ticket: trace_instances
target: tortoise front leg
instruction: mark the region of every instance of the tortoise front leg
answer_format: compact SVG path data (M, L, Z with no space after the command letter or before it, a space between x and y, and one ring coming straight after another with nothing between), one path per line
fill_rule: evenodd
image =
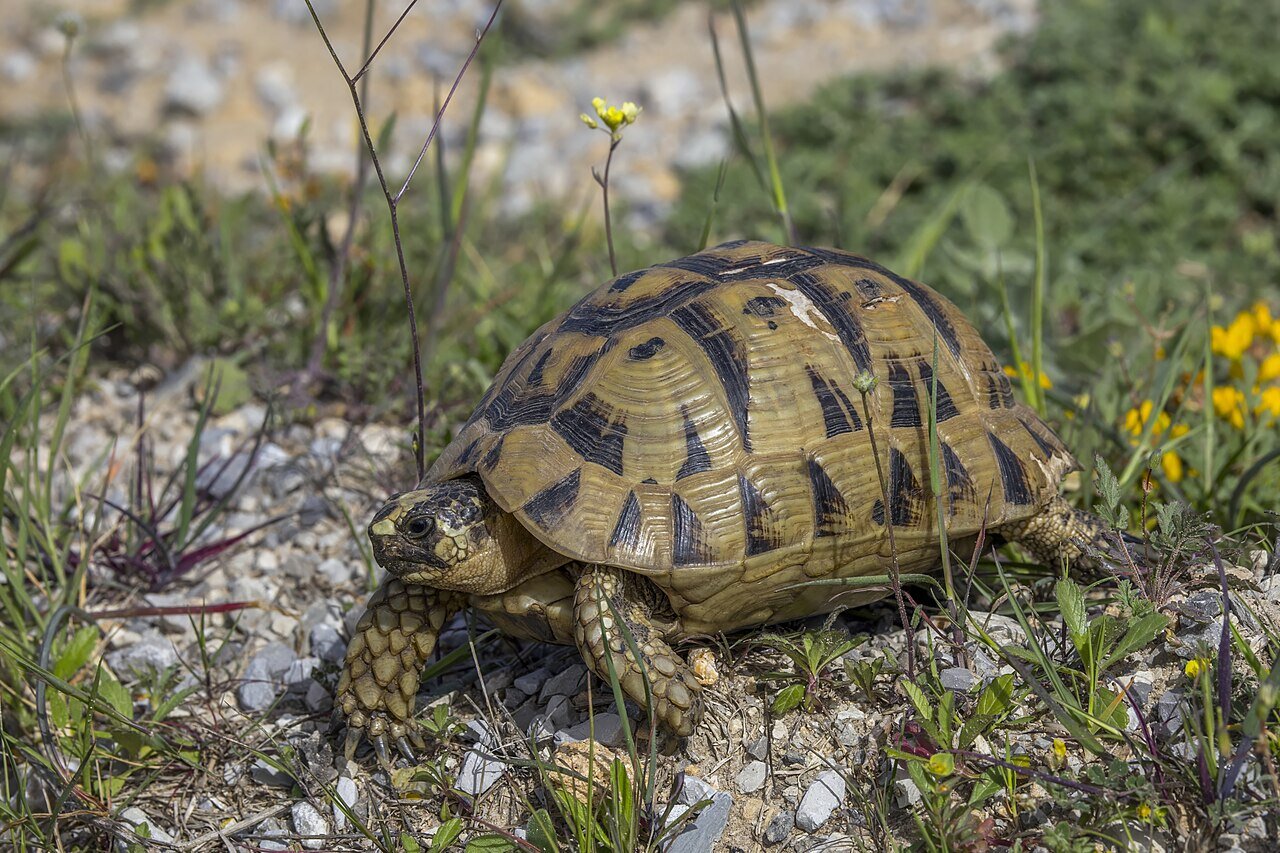
M688 736L693 732L704 710L701 686L684 660L667 644L654 620L655 611L661 604L661 593L642 577L607 566L589 565L584 567L576 582L574 609L575 637L578 648L591 670L606 682L610 682L610 664L624 693L643 707L649 706L644 682L647 676L652 703L651 713L678 736Z
M372 595L349 643L344 669L339 680L336 703L349 726L344 755L350 760L363 732L372 742L380 762L386 767L390 763L388 745L389 738L409 760L413 760L409 739L422 746L412 714L421 671L433 651L444 622L463 605L463 598L459 594L407 583L391 577Z

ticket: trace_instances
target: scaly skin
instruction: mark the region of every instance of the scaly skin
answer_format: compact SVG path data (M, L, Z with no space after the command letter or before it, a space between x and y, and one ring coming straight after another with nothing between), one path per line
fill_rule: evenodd
M390 765L388 742L392 742L407 759L414 760L410 741L421 747L423 743L412 715L421 671L433 651L444 622L464 604L465 596L389 578L372 596L348 646L345 664L338 686L336 704L348 723L345 757L352 758L362 733L370 737L381 765Z
M1126 574L1135 561L1143 560L1142 542L1127 534L1119 535L1125 544L1123 548L1116 542L1116 534L1108 529L1099 517L1073 508L1062 496L1054 496L1037 515L996 528L996 533L1020 545L1036 560L1046 566L1057 569L1065 563L1069 565L1074 576L1092 581Z
M606 566L592 565L584 567L576 583L574 607L575 637L578 648L591 670L606 682L610 681L608 656L624 693L642 707L646 706L645 676L649 680L653 716L682 738L692 734L704 710L701 687L689 666L663 639L661 630L653 623L654 603L640 586L647 581L639 576ZM641 659L637 661L631 645L640 651ZM629 631L631 644L623 633Z

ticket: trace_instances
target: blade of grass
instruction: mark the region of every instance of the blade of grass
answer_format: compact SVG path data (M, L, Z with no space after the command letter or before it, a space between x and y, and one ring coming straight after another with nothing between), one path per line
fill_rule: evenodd
M1035 256L1031 323L1032 337L1032 362L1031 366L1033 398L1037 412L1044 418L1047 414L1044 391L1040 381L1043 374L1043 326L1045 282L1047 273L1046 243L1040 191L1034 158L1028 157L1028 164L1035 233Z

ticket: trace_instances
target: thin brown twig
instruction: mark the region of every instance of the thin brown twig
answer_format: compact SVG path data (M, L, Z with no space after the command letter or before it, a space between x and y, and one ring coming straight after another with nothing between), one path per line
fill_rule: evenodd
M358 141L355 147L356 173L348 202L346 226L338 252L330 269L329 286L318 332L313 342L306 369L296 391L298 394L319 376L327 349L329 326L338 302L354 242L364 188L367 180L368 160L364 155L363 145ZM366 0L365 18L362 42L362 53L368 54L372 40L374 0ZM360 80L361 99L367 102L369 81L365 78Z
M359 85L377 53L396 31L416 2L411 2L380 42L373 55L367 58L356 76L351 75L337 53L311 0L304 0L317 31L350 92L363 138L388 209L410 329L416 385L416 403L417 425L414 437L414 451L418 482L425 473L425 397L422 356L412 290L399 227L398 206L406 192L426 152L437 133L451 99L501 10L503 0L497 0L493 11L482 30L478 33L471 51L455 78L446 98L437 113L427 137L413 165L400 188L393 194L389 185L370 130Z

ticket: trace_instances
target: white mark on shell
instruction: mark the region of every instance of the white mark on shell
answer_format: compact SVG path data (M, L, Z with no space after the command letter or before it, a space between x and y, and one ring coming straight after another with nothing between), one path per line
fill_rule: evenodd
M794 316L807 326L822 334L834 343L840 341L836 335L819 327L814 320L814 316L822 317L821 313L808 297L797 289L787 288L775 283L767 283L767 287L788 303Z

